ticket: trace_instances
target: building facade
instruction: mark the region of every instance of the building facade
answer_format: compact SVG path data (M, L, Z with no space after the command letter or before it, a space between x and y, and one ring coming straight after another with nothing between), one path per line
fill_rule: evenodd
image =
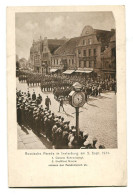
M64 39L47 39L46 36L43 40L41 37L38 41L34 41L30 50L30 62L33 67L35 72L47 74L52 73L65 74L69 74L73 73L78 75L87 74L85 73L92 75L96 77L98 76L104 78L115 78L116 72L116 51L115 30L113 29L109 31L105 30L94 29L90 26L85 26L82 31L81 35L79 37L75 37L68 40Z
M108 48L107 46L106 48L102 54L101 56L102 64L102 74L105 79L107 78L111 79L109 78L113 78L116 79L116 40L115 33L111 38L109 44Z
M116 55L115 46L115 30L108 31L102 30L94 29L90 26L85 26L83 30L82 31L81 36L73 38L72 38L65 43L56 50L55 51L51 57L51 70L62 70L59 72L63 72L67 74L67 69L70 74L74 72L68 70L74 70L77 75L80 75L86 73L88 74L93 72L93 76L97 77L98 76L102 77L103 79L109 70L113 69L113 73L115 74L116 65L116 61L115 59ZM107 54L109 50L110 50L110 54ZM109 63L108 61L109 58Z
M32 65L34 68L34 72L48 74L50 70L51 60L51 58L53 54L53 52L66 42L66 40L60 39L47 39L46 36L43 40L40 36L40 39L38 41L34 41L33 39L32 47L30 49L30 61Z
M73 38L69 40L55 51L51 59L51 66L52 70L53 68L57 70L60 74L61 73L67 70L67 69L72 70L70 69L76 70L76 47L78 43L79 39L79 37L75 38Z
M97 72L99 72L99 70L101 67L101 42L97 40L96 34L95 30L91 27L89 26L85 26L81 34L79 42L76 48L76 58L77 70L78 68L80 73L80 70L85 70L83 71L87 70L85 69Z

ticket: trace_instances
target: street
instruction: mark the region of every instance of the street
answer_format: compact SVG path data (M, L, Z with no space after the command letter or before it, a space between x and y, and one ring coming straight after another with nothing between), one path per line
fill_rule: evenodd
M107 148L117 148L117 126L116 105L116 96L114 92L105 92L107 93L102 93L101 96L93 97L89 97L88 101L83 107L79 109L79 124L80 130L88 132L90 136L95 137L98 139L97 145L104 145L106 149ZM63 118L64 116L65 121L70 121L70 126L74 125L74 127L76 122L75 115L75 108L68 104L64 104L64 107L65 111L58 112L59 108L59 103L55 100L53 95L52 92L41 92L41 90L39 86L32 87L28 87L27 83L19 83L18 79L16 80L17 84L17 89L27 93L28 89L30 93L33 93L33 88L37 95L40 93L43 99L42 104L44 108L45 106L45 101L44 101L47 95L51 99L51 103L50 110L59 116L60 114ZM45 144L46 143L42 144L43 142L41 139L39 146L39 147L43 149L46 148ZM29 134L25 134L25 136L29 136ZM37 137L36 135L33 135L34 138ZM20 127L18 127L20 133Z

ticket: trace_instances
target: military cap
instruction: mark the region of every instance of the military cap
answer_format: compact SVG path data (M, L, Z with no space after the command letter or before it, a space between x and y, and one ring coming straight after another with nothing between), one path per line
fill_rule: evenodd
M76 129L72 129L72 132L76 132Z
M89 140L85 141L83 145L86 146L90 144Z
M94 137L93 140L93 142L97 142L98 141L97 138Z
M43 112L41 112L42 117L45 113Z
M56 118L53 120L56 122L59 120Z

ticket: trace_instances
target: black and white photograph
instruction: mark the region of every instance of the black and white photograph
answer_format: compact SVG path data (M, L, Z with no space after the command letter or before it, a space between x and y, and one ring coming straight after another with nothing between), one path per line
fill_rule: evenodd
M114 149L118 148L117 131L117 82L116 69L117 65L116 40L116 29L115 18L112 11L90 11L86 12L19 12L15 13L15 25L16 73L16 98L17 148L20 149Z

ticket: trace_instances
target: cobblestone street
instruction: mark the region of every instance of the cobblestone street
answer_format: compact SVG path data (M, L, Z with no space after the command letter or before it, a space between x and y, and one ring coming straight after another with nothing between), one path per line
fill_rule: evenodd
M116 95L112 92L105 92L107 93L102 93L101 96L95 97L90 97L87 103L81 108L80 107L79 123L80 129L88 132L90 136L95 137L98 139L97 145L102 144L107 148L116 148L117 146L117 127L116 106ZM41 90L39 86L35 87L30 87L29 90L32 94L34 88L34 90L38 96L39 92L42 95L43 101L42 103L45 108L45 101L44 101L47 95L48 95L51 100L52 103L49 109L57 115L59 115L63 116L65 120L70 121L70 126L73 125L75 126L75 109L71 105L67 104L64 105L65 111L58 112L59 108L59 103L55 100L53 95L52 92L41 92ZM26 141L29 143L24 143L24 147L25 147L29 146L26 144L30 144L31 137L36 140L36 142L29 148L47 148L45 145L45 139L43 140L39 140L39 139L31 130L29 134L23 133L25 134L25 138L28 137L30 142ZM17 79L17 89L21 89L23 91L27 91L28 87L26 83L19 83ZM19 128L21 128L19 126L18 131L21 132ZM36 143L37 141L41 143L40 144ZM52 146L47 146L50 147Z

